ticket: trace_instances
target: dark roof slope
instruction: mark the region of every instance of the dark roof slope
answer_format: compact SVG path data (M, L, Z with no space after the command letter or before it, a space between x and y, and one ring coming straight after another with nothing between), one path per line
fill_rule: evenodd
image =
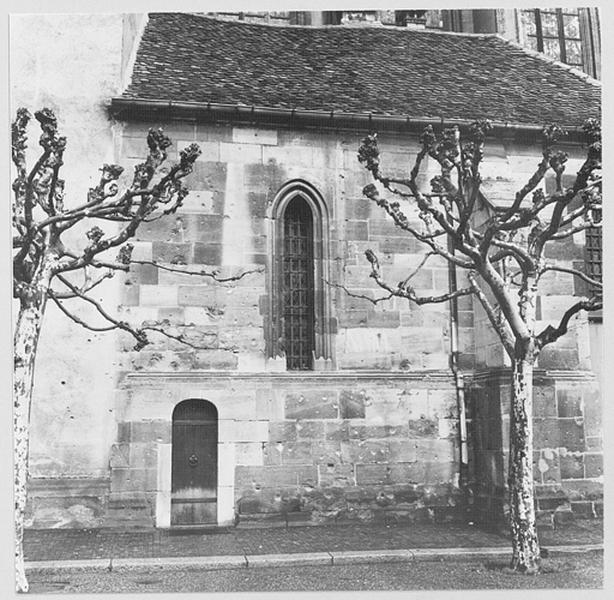
M563 66L534 55L495 36L472 36L406 29L372 28L324 28L268 26L225 21L184 13L151 13L138 50L131 83L123 98L241 104L251 106L382 114L453 119L487 118L498 121L538 125L552 121L568 126L581 124L586 117L600 116L600 86Z

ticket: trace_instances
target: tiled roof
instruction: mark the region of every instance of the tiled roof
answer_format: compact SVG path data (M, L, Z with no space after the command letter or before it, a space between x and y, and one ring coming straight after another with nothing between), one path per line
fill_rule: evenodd
M332 27L324 28L260 25L223 21L187 13L150 13L137 55L132 80L123 97L136 99L241 104L250 106L381 114L453 119L489 118L495 121L539 125L552 121L567 126L580 125L587 117L599 117L601 85L561 65L534 55L495 36L476 36L418 30L380 27L362 28Z

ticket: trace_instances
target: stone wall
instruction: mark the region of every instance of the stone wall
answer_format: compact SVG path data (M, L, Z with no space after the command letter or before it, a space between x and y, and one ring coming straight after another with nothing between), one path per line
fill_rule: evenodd
M536 506L538 523L542 525L560 525L574 518L593 518L603 516L603 453L600 394L598 384L593 375L587 372L571 371L566 372L538 370L534 377L534 478L536 486ZM470 467L473 484L473 510L477 520L495 527L504 524L508 510L506 486L509 452L509 426L511 391L510 372L503 371L478 374L474 377L467 395L470 424Z
M407 277L421 262L426 251L394 225L379 208L361 195L370 178L356 158L361 135L286 131L183 123L162 123L175 144L171 157L188 144L196 141L204 151L186 182L191 192L178 214L140 228L133 257L198 271L217 269L223 277L256 270L236 284L220 285L207 278L182 275L146 266L136 267L124 283L122 304L130 321L166 322L191 337L209 343L210 349L199 352L173 346L163 340L137 355L127 352L123 359L126 370L156 370L213 369L267 371L267 331L271 290L266 277L274 265L270 250L275 224L269 209L279 190L291 181L304 181L319 191L328 212L329 242L324 260L330 309L334 368L404 370L447 368L449 339L448 310L446 304L417 307L396 298L375 305L368 300L385 296L369 276L370 267L363 254L371 247L380 258L385 278L393 284ZM121 148L122 164L132 165L145 156L147 128L161 123L130 123L125 126ZM447 265L432 257L411 281L419 293L430 294L446 290L448 280ZM387 137L381 143L391 172L402 172L416 146L410 139ZM471 327L464 328L467 347L472 347ZM343 285L354 295L368 298L351 297L336 286ZM418 223L416 212L409 206L409 216Z
M289 373L224 375L220 373L132 374L126 376L119 394L122 411L117 443L113 446L109 506L107 524L126 523L125 513L142 524L168 525L170 506L172 408L185 398L203 398L215 404L219 417L218 462L218 522L246 525L272 521L306 523L383 520L391 522L421 520L446 520L458 517L460 503L456 395L450 375L438 372L424 373L394 377L373 373L353 376L331 373L298 375Z
M98 183L102 164L115 162L114 132L108 118L107 105L111 97L120 94L122 29L122 14L12 14L10 21L10 101L12 114L19 107L25 107L32 113L45 107L55 110L61 133L68 139L60 177L66 180L65 201L66 206L77 206L85 201L89 189ZM95 488L108 476L109 449L115 434L115 420L113 410L117 371L117 342L113 333L101 333L85 330L70 322L50 301L47 305L40 342L38 346L31 424L30 473L37 480L47 480L54 498L64 492L67 499L62 509L54 499L56 508L43 517L47 523L54 511L57 522L71 522L71 514L64 512L73 506L85 523L94 522L80 506L79 494L84 480L91 479ZM103 298L112 312L119 302L117 285L111 280L98 288L97 298ZM37 123L33 120L29 133L28 159L32 161L39 151ZM95 312L70 300L68 307L81 317L99 325ZM64 237L70 246L83 247L85 226Z

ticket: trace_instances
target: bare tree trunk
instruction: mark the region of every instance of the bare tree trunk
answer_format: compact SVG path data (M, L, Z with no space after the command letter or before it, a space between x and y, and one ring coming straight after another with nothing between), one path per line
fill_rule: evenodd
M515 570L528 573L535 573L539 570L540 558L540 551L535 522L533 471L533 421L532 416L533 360L525 358L515 358L513 365L513 378L511 408L509 473L510 513L513 557L511 566Z
M15 548L16 588L18 592L28 592L28 584L25 571L23 548L23 538L27 493L30 417L36 353L47 296L50 277L50 269L47 265L35 283L31 284L21 299L21 304L14 334L13 414L14 426L14 468Z

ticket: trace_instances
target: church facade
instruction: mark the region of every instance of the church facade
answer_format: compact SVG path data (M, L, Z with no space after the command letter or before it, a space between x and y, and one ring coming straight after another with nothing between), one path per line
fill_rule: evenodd
M368 131L378 131L385 171L406 173L424 125L465 125L482 116L494 121L494 136L487 140L483 192L491 201L506 202L531 174L540 155L539 126L554 120L573 131L565 145L572 173L581 163L583 148L577 130L584 118L600 115L600 84L577 69L544 59L499 37L392 27L317 27L250 23L195 14L166 13L106 19L99 36L124 42L110 50L101 69L114 84L95 90L97 105L86 131L102 131L88 157L121 163L128 171L145 157L147 130L161 126L174 142L170 158L195 141L203 151L186 183L191 192L178 213L141 227L134 241L133 258L144 262L108 288L108 298L126 321L153 323L185 336L188 345L152 337L153 344L135 353L131 339L77 332L51 313L39 360L33 415L29 524L33 527L257 525L376 521L394 523L471 518L495 523L504 516L510 385L508 365L483 313L469 297L452 303L417 306L397 298L375 303L383 294L372 281L364 252L369 248L378 254L386 280L399 282L424 262L425 251L361 193L370 176L356 160L360 141ZM539 517L544 524L602 515L602 436L599 379L601 323L580 314L568 336L541 354L535 381L535 467ZM543 286L537 318L545 324L585 289L574 277L559 273ZM455 279L447 264L430 257L412 283L424 296L447 292ZM551 258L574 268L587 262L587 239L576 236L552 249ZM74 118L86 123L78 103L93 103L73 95ZM223 282L179 271L216 271ZM41 100L55 102L62 121L62 100L58 91ZM421 175L426 183L438 170L429 162ZM89 183L75 172L75 192Z

